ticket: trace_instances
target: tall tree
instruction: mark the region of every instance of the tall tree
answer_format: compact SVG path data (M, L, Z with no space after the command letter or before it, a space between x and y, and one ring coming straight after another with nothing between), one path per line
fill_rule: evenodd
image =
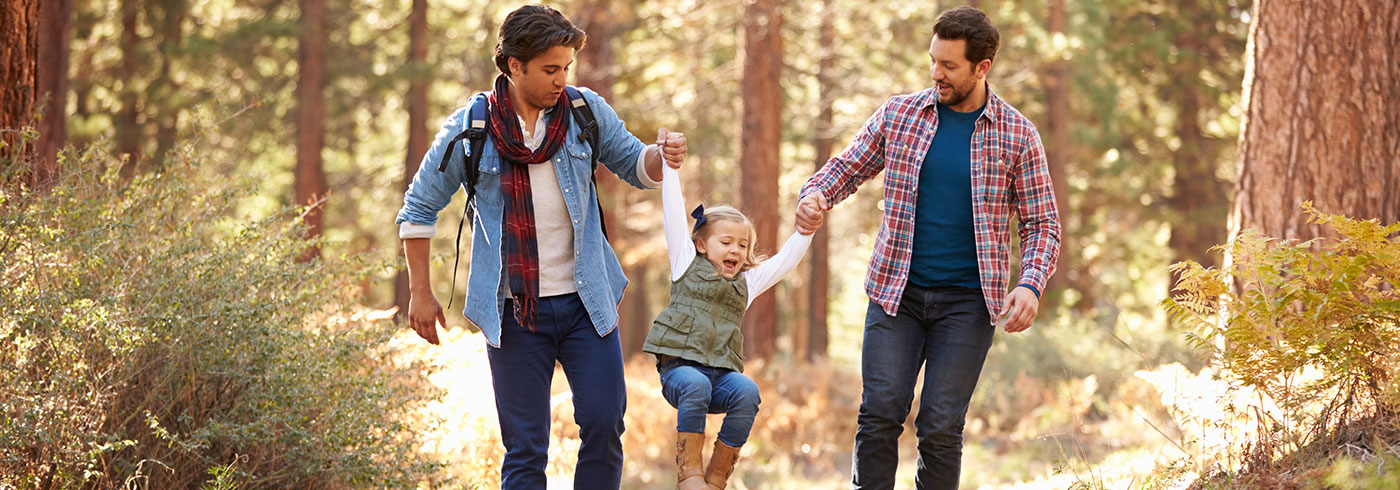
M297 87L298 108L297 119L297 156L295 172L295 202L301 206L309 206L305 218L310 236L319 237L323 230L323 201L327 188L322 156L325 134L325 102L324 97L326 60L325 56L327 33L326 29L327 15L325 0L300 0L301 8L299 54L299 77ZM319 248L309 248L305 257L308 260L319 256Z
M160 15L153 23L158 35L159 70L147 91L146 101L163 101L155 105L157 110L151 115L155 125L156 151L152 154L157 165L161 165L163 160L175 144L182 107L180 85L176 82L173 71L184 39L184 21L186 17L187 5L186 0L161 0L154 11Z
M1067 43L1056 41L1051 43L1052 49L1050 60L1045 67L1046 110L1045 147L1048 166L1057 204L1060 208L1062 216L1069 215L1068 183L1066 179L1066 170L1071 149L1069 95L1069 65L1063 54L1055 48L1067 48ZM1063 39L1066 34L1066 11L1065 0L1048 0L1047 29L1053 40ZM1072 268L1066 266L1076 252L1070 249L1074 241L1064 240L1065 251L1059 255L1056 270L1061 271ZM1057 281L1052 278L1051 283L1047 288L1047 293L1061 288L1064 281Z
M823 0L819 26L819 45L817 74L819 111L815 128L814 144L815 154L815 168L819 170L831 156L835 139L834 114L836 55L836 31L834 23L834 0ZM815 233L812 240L808 282L807 332L795 345L808 361L827 356L829 326L828 322L830 231L825 226Z
M18 162L24 158L22 128L32 121L36 100L34 89L38 84L37 49L39 8L36 3L23 0L5 0L0 9L0 161ZM21 184L23 181L6 184Z
M66 139L66 107L68 88L68 67L70 30L73 7L73 0L51 0L40 3L39 37L37 41L38 58L47 61L38 66L37 95L43 106L43 115L39 125L39 135L33 181L35 189L47 189L58 172L57 154Z
M612 103L618 79L618 62L615 41L629 30L628 20L634 7L633 0L585 0L576 6L574 21L588 34L588 42L578 54L577 85L591 89ZM622 347L625 358L640 354L645 338L654 318L650 302L650 283L646 280L649 269L647 259L634 260L624 255L622 259L625 275L630 279L627 292L618 307ZM627 215L627 209L632 202L643 198L629 186L620 185L618 179L600 165L596 181L598 197L603 205L603 218L610 244L620 249L639 250L639 241L649 240L652 235L638 235L620 222L620 217Z
M1400 91L1400 10L1393 1L1334 0L1315 2L1257 0L1253 12L1245 80L1245 116L1240 147L1239 179L1231 223L1232 237L1249 228L1273 237L1305 239L1318 236L1321 230L1298 212L1299 201L1312 200L1320 211L1391 223L1400 220Z
M141 145L142 141L140 122L140 92L137 87L141 72L140 36L139 31L139 15L141 11L141 3L137 0L122 0L118 7L121 26L119 75L121 79L122 87L120 91L120 108L117 112L115 120L116 143L118 151L125 159L120 170L122 178L128 180L134 176L142 161Z
M427 124L429 74L426 70L427 49L428 11L427 0L413 0L409 19L409 56L408 63L414 76L410 79L407 98L408 118L408 138L401 189L406 191L418 171L422 159L429 145L429 134ZM401 268L396 275L394 303L398 308L400 315L407 314L409 303L409 286L407 272Z
M783 64L781 31L782 25L781 0L753 0L745 4L743 17L744 49L742 92L743 109L740 160L741 176L740 193L744 211L753 220L757 233L758 250L772 250L781 245L777 240L777 208L782 97L780 70ZM771 358L776 350L776 295L767 294L754 301L744 316L745 349L750 356L765 359Z
M1215 176L1224 147L1218 139L1211 139L1202 128L1203 109L1206 104L1215 102L1210 99L1211 87L1203 80L1202 72L1212 54L1212 47L1221 35L1218 31L1202 37L1197 26L1212 24L1211 1L1183 0L1176 4L1180 14L1179 23L1173 43L1179 56L1168 68L1172 82L1182 89L1173 94L1176 117L1173 130L1181 145L1172 154L1173 179L1172 194L1167 200L1173 216L1169 244L1175 256L1174 261L1191 259L1210 266L1215 256L1207 252L1211 247L1224 241L1227 230L1224 222L1229 213L1228 187Z

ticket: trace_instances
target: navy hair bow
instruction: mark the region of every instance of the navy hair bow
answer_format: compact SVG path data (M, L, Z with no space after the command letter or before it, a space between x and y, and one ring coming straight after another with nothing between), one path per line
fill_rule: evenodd
M697 231L706 221L703 204L700 204L695 207L691 214L691 216L695 219L695 223L693 228L693 232Z

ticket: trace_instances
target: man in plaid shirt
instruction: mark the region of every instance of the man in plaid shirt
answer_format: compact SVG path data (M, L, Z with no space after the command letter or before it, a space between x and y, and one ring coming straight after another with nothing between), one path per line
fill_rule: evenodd
M924 365L924 383L916 422L919 454L916 488L956 488L959 484L962 434L966 412L999 319L1008 334L1027 330L1038 313L1040 292L1054 270L1062 231L1041 138L1029 120L992 92L985 79L999 45L999 33L980 9L959 6L938 16L929 52L934 88L891 98L870 117L850 146L820 169L804 186L796 220L799 230L812 230L822 222L821 212L853 193L859 185L884 170L884 215L867 276L868 307L862 352L863 391L853 458L853 487L863 489L893 489L898 460L897 440L911 408L918 371ZM1007 294L1012 215L1017 215L1022 249L1020 278Z

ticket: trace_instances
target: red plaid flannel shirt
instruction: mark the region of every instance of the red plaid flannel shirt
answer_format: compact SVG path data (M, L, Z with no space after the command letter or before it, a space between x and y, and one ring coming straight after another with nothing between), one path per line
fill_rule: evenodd
M1021 276L1017 284L1026 284L1041 292L1054 269L1059 251L1061 228L1048 166L1039 134L1032 123L1017 110L992 93L988 85L988 100L982 116L976 121L971 142L971 174L974 231L981 285L989 312L994 320L1002 308L1008 289L1011 217L1019 214L1019 237L1022 243ZM892 97L869 118L853 142L839 155L829 160L802 188L802 197L820 190L833 206L853 193L862 183L884 170L884 214L866 279L866 294L890 315L895 316L908 278L912 253L919 170L937 129L936 91L931 88L920 92Z

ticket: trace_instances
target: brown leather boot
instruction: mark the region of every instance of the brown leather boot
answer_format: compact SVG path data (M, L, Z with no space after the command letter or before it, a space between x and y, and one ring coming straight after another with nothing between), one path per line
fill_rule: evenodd
M678 467L678 490L706 490L706 484L703 471L703 458L702 451L706 436L702 433L694 433L678 432L676 443L676 463Z
M709 465L706 471L705 481L709 490L724 490L738 460L740 451L739 447L731 447L716 439Z

